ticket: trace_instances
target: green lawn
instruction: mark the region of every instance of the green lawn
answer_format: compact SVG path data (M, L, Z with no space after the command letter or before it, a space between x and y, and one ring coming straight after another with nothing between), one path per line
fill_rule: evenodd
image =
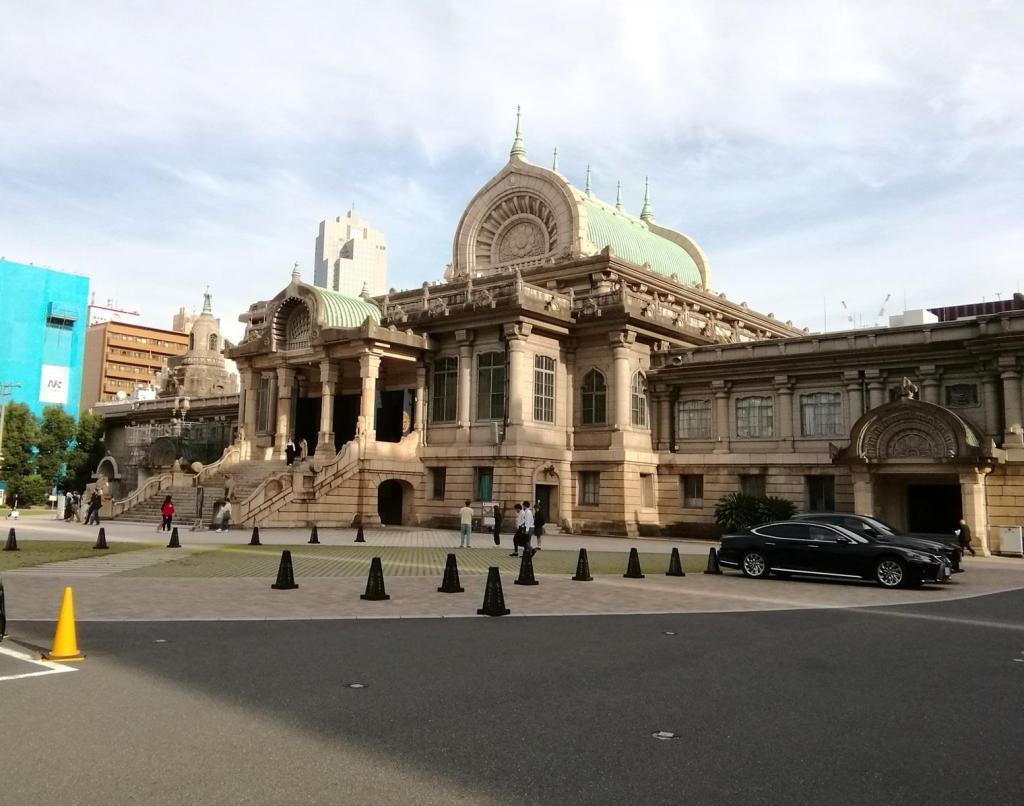
M20 551L14 552L0 551L0 571L36 566L51 562L101 556L106 554L154 548L153 545L130 543L110 543L107 551L93 549L93 542L47 541L22 539L18 541ZM6 542L6 531L0 537L0 546Z
M509 556L509 549L483 548L466 549L313 545L302 544L289 546L230 547L201 552L157 565L125 571L123 575L151 577L272 577L276 574L282 550L291 550L295 577L357 577L367 575L372 557L381 556L385 576L441 576L449 551L456 554L461 575L486 574L490 566L497 565L503 574L518 574L520 560ZM578 552L542 550L533 557L535 573L572 576L576 571ZM591 575L622 575L626 569L629 552L596 552L588 552ZM668 567L669 555L640 553L641 571L650 576L663 575ZM683 567L687 573L703 571L706 558L683 555Z

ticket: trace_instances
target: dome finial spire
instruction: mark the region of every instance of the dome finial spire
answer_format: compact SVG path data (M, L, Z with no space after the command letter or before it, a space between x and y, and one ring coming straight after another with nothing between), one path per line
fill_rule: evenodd
M299 282L301 278L301 273L299 269L299 265L297 261L296 261L293 266L291 274L292 280L294 282Z
M588 163L586 170L585 187L585 192L588 197L592 196L591 175L591 167Z
M616 203L615 205L617 210L623 211L624 207L623 208L622 198L621 181L617 181L617 186Z
M649 178L645 176L645 189L643 205L640 217L644 222L653 222L654 216L650 200L649 187Z
M526 151L521 132L521 107L517 105L515 138L510 153L510 158L518 157L522 159L526 157Z
M365 280L359 295L360 298L366 301L370 301L370 294L368 284Z
M212 304L209 286L207 284L203 297L203 305L201 313L204 314L212 314Z
M556 146L554 149L553 156L552 171L558 173L558 150Z

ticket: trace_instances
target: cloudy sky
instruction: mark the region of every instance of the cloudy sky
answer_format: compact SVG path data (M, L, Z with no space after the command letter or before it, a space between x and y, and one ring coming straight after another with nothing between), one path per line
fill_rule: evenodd
M97 297L143 313L146 322L165 327L178 306L197 306L206 283L224 320L283 287L296 260L309 279L318 221L356 206L389 240L389 284L401 289L439 278L451 256L451 237L467 201L506 161L519 103L530 160L547 165L557 145L560 170L579 185L590 162L597 195L611 200L621 179L627 208L637 214L648 174L658 221L693 236L711 259L716 290L814 330L848 325L840 302L869 324L889 293L887 311L1005 297L1021 287L1024 243L1024 7L1021 2L688 2L507 2L354 2L63 2L0 0L0 256L88 274Z

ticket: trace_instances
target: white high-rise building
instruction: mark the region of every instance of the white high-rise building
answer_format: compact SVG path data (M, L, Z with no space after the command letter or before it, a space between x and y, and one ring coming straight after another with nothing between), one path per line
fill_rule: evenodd
M314 263L314 284L352 296L358 296L365 285L371 296L383 295L387 290L387 249L383 234L373 228L353 211L349 210L346 215L320 222L316 245Z

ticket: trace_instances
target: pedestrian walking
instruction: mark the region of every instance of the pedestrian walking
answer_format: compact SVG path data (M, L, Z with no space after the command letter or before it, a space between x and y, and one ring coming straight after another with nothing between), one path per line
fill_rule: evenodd
M172 501L172 496L167 495L161 507L162 522L161 523L160 531L170 531L172 527L172 522L175 509L174 505Z
M972 538L971 530L964 519L960 519L958 528L954 532L958 539L958 543L963 551L969 551L972 557L976 557L976 552L971 544Z
M289 439L285 447L286 463L289 467L293 464L296 456L296 447L293 441Z
M534 526L533 533L536 538L536 550L541 550L541 545L544 528L546 523L546 519L539 500L534 507Z
M73 518L75 522L80 523L82 522L82 517L81 513L82 507L85 497L85 492L84 490L80 493L74 493L73 510Z
M522 508L521 504L517 503L514 505L515 517L515 529L513 537L513 551L509 556L517 557L519 546L521 545L524 523Z
M102 497L98 489L93 489L90 496L85 525L100 525L99 511L102 504Z
M224 500L223 505L220 510L219 517L220 515L219 527L216 531L221 532L228 531L230 528L232 511L230 500Z
M466 500L464 506L459 510L460 518L460 548L465 547L471 547L470 543L472 528L473 511L471 505L471 501Z
M524 527L523 546L524 554L528 551L531 555L537 552L531 546L531 542L535 526L535 518L529 501L523 501L523 515Z
M502 507L499 504L495 503L493 509L493 516L494 520L493 531L493 541L496 546L500 545L500 531L502 523L503 513Z
M300 461L305 460L308 456L308 444L307 439L303 438L299 440L298 447L298 458Z
M198 531L203 529L203 515L205 496L205 489L202 485L198 485L195 490L195 515L191 531Z

